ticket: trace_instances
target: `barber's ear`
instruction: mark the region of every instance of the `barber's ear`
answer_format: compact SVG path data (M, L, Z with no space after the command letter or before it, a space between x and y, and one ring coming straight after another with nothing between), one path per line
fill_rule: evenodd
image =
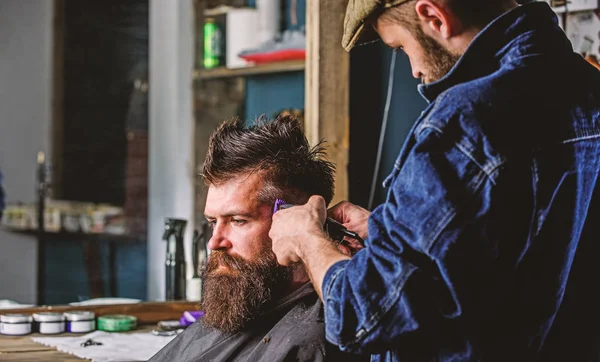
M418 0L415 5L416 12L420 20L425 23L428 28L439 35L441 38L446 39L450 38L456 30L455 27L457 26L454 14L443 4L429 0Z

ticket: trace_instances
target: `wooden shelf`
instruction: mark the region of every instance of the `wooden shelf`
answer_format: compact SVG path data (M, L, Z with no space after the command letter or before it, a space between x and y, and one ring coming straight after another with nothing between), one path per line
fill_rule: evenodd
M132 242L137 240L129 235L123 234L97 233L68 232L64 231L55 232L49 231L45 231L43 236L46 240L77 241L100 241L105 240L123 242ZM21 229L2 226L0 229L7 232L33 236L38 236L39 231L34 229Z
M305 60L293 60L295 61L276 62L263 64L249 67L233 69L229 69L225 67L221 67L209 69L198 69L194 71L194 79L198 79L202 80L211 79L226 78L259 75L279 73L299 71L303 71L305 68Z

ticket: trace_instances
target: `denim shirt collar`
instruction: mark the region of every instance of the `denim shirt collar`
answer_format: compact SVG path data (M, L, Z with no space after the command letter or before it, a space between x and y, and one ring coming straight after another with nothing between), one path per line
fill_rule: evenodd
M494 20L476 35L467 49L454 66L443 78L431 83L418 85L418 91L427 102L431 103L439 95L451 87L486 75L498 69L499 65L512 60L526 52L533 51L524 45L540 25L547 31L546 36L550 36L553 32L562 31L558 26L558 19L547 3L543 2L535 2L522 5L508 11Z

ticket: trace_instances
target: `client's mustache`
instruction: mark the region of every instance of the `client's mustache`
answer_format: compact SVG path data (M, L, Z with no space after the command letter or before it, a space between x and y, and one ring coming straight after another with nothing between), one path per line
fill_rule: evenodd
M211 254L208 259L206 267L207 272L217 269L219 265L227 267L234 270L241 271L248 269L249 262L240 257L228 255L226 251L220 250L216 250L211 252Z

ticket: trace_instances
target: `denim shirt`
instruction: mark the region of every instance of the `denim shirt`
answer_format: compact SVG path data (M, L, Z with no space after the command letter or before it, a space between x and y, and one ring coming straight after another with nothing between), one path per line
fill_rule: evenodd
M323 283L327 339L345 351L372 353L372 361L461 361L465 360L530 361L538 360L583 361L600 358L600 241L600 186L596 186L600 167L600 73L574 52L550 7L545 2L532 2L501 15L480 32L452 70L442 80L418 88L429 104L414 126L384 186L389 188L386 202L375 209L369 219L366 247L349 260L336 263L327 271Z

